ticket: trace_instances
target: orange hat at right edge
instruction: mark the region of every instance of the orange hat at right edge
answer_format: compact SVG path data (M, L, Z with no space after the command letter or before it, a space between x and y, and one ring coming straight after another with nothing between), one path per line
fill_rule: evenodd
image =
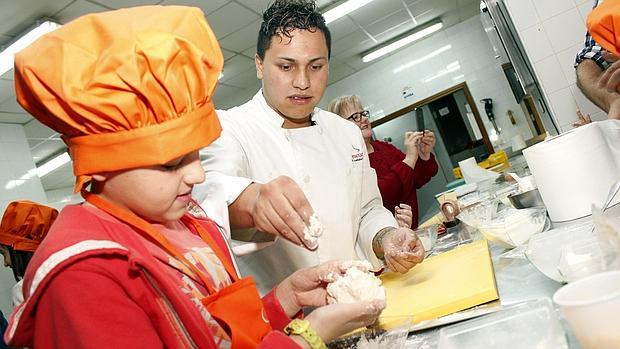
M223 57L216 38L199 8L176 6L142 6L82 16L43 36L15 55L15 85L18 103L38 120L61 134L68 147L76 177L75 192L80 191L91 181L93 174L164 164L208 145L220 135L221 128L211 100L223 65Z
M34 252L44 238L58 215L58 211L56 209L29 201L14 201L9 204L4 212L0 226L0 244L8 246L17 251L23 251Z
M587 19L587 25L588 31L593 38L601 47L617 56L620 56L620 0L606 0L592 10Z

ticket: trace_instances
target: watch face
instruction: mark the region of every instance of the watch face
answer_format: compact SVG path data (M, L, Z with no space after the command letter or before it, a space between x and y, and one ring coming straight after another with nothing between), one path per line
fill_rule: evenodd
M307 331L310 326L309 320L305 320L295 319L288 324L285 330L288 333L296 334L300 334L306 331Z

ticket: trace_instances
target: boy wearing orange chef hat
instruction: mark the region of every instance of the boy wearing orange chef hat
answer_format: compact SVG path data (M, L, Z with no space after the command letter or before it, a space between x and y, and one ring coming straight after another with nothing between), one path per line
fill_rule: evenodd
M33 202L24 200L25 201L16 201L9 203L3 215L0 225L0 251L4 258L4 265L11 268L16 281L18 282L13 289L13 302L15 306L23 301L22 292L22 280L25 274L26 268L34 252L38 247L58 215L58 211L53 208Z
M18 102L37 119L63 135L73 161L77 188L86 200L86 204L66 206L30 263L24 279L24 301L13 313L4 339L12 346L76 348L157 348L185 348L324 347L324 341L375 321L385 304L379 301L326 306L325 284L343 272L344 264L330 263L296 272L261 300L251 277L240 279L227 244L218 227L195 206L190 195L193 185L205 180L197 152L218 137L221 129L211 101L223 61L219 46L201 11L195 8L150 6L86 15L45 36L15 56L15 79ZM295 332L291 337L281 331L306 306L319 306Z
M34 252L44 238L58 215L58 211L53 208L33 202L24 200L25 201L16 201L9 203L3 215L0 225L0 250L4 258L4 265L12 268L15 280L19 281L23 279L27 265Z
M13 288L13 302L15 306L23 301L22 290L22 280L27 266L34 252L48 232L50 227L58 215L58 211L50 207L23 200L25 201L16 201L9 203L3 215L0 225L0 253L3 257L5 267L10 267L17 282ZM0 334L3 335L7 325L4 316L0 310ZM8 348L1 337L0 338L0 348Z

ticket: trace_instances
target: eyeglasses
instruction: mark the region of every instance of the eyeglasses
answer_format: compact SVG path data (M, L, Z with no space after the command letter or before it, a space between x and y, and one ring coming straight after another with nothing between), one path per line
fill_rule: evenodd
M354 113L350 115L347 119L347 120L357 122L361 121L362 117L364 117L369 118L370 114L368 110L364 110L364 111Z

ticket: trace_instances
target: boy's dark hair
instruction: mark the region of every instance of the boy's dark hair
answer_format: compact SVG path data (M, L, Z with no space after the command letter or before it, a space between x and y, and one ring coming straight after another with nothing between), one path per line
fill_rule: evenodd
M269 48L273 37L282 35L290 39L292 38L290 32L296 29L307 30L313 32L317 30L321 31L324 35L328 51L328 59L331 54L331 37L330 32L326 25L323 17L320 13L316 11L316 6L314 0L275 0L263 14L263 21L259 31L257 43L257 54L262 61L265 55L265 51Z
M16 281L22 280L25 274L26 269L34 253L27 251L14 250L11 246L3 245L9 252L11 260L13 274Z

